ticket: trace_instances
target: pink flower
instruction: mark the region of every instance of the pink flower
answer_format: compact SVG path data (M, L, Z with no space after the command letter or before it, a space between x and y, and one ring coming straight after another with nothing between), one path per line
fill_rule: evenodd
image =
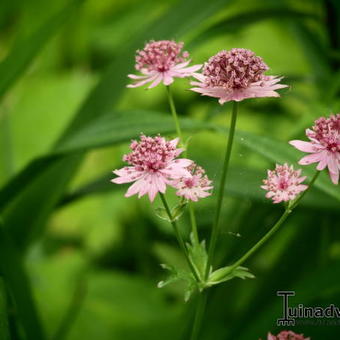
M268 335L267 340L310 340L310 337L306 338L301 334L297 334L291 331L282 331L276 336L275 336L270 333L268 333Z
M120 177L110 180L114 183L118 184L134 182L129 188L125 195L127 197L137 194L139 198L147 193L151 202L152 202L158 192L165 193L167 184L173 186L173 181L186 176L190 178L191 174L186 168L193 162L188 159L174 159L184 150L176 147L178 143L179 139L177 138L167 142L162 136L150 137L141 135L139 142L133 140L130 145L132 152L123 156L123 160L131 165L112 172Z
M330 178L334 184L338 184L339 180L340 158L340 113L332 115L328 118L322 117L316 120L312 129L306 129L306 134L310 141L310 142L295 140L290 141L289 143L299 150L311 154L302 158L299 162L300 165L307 165L313 163L318 163L316 168L320 171L328 167Z
M204 65L203 74L193 74L197 81L190 83L195 86L192 90L206 96L219 98L219 103L222 104L228 101L241 101L248 98L263 97L279 97L279 94L274 91L288 86L286 85L278 84L282 78L274 76L266 76L262 74L270 68L263 62L262 58L258 57L250 50L238 48L234 48L229 51L221 51L209 59Z
M143 74L140 75L129 74L128 77L137 81L136 82L127 86L131 88L138 87L146 84L151 83L148 88L152 88L156 86L161 82L167 86L173 82L175 77L183 78L193 76L196 71L200 69L203 65L195 65L190 67L186 67L190 64L189 54L187 51L181 52L184 44L173 41L165 40L159 41L151 41L145 45L144 50L137 50L136 61L135 68Z
M214 187L211 185L212 181L208 179L207 174L206 176L205 171L202 167L198 166L194 163L193 163L187 168L191 175L189 177L185 176L174 182L174 186L179 190L176 193L177 195L196 202L199 198L203 198L207 197L212 194L208 191Z
M279 203L283 201L289 201L295 199L298 194L308 188L308 186L301 184L306 178L306 176L300 177L301 173L301 169L297 170L293 170L293 166L288 166L288 164L281 165L277 164L275 170L268 170L267 172L268 176L267 179L263 180L264 185L261 186L262 189L267 190L266 198L271 198L273 201L273 203Z

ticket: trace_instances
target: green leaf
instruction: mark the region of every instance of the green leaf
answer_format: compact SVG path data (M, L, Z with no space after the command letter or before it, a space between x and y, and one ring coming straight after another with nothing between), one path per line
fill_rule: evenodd
M27 184L23 190L20 190L20 195L16 196L3 212L3 216L6 228L11 235L14 241L21 249L25 249L31 241L35 240L40 234L45 225L46 220L64 192L66 187L74 172L78 168L80 156L76 154L61 158L59 158L47 168L41 168L37 178L33 175L33 179Z
M191 239L191 243L187 243L187 247L189 255L189 256L198 272L201 280L204 281L208 259L208 255L206 249L206 243L204 239L201 243L196 243L192 234L190 235Z
M32 296L30 284L25 272L20 256L10 236L0 222L0 271L11 294L14 304L15 311L20 322L24 329L27 339L41 340L45 339L44 332L40 323L36 308Z
M0 276L0 339L5 340L10 340L9 328L8 321L8 312L7 314L8 309L7 302L7 296L6 287L3 279Z
M236 268L231 267L233 266L225 266L227 267L220 268L210 274L207 284L207 286L210 286L219 284L237 277L238 278L244 279L249 278L256 278L253 274L249 272L249 269L245 267L239 266Z
M306 19L317 19L316 15L299 11L294 10L290 8L286 7L279 8L275 7L276 8L266 8L254 9L237 14L229 18L224 19L213 25L209 27L198 35L192 42L191 40L190 46L203 43L222 34L231 33L235 34L236 31L241 30L245 28L250 25L263 20L270 19L280 19L278 20L287 19L292 20L297 19L301 20Z
M159 207L158 206L155 210L155 214L160 218L166 221L171 222L172 222L169 217L165 208Z
M25 71L32 61L49 40L66 21L74 14L76 9L78 9L80 4L82 4L83 0L74 0L59 12L50 18L35 32L24 41L19 44L16 44L7 57L0 64L0 100L5 93Z
M158 288L162 288L169 284L170 284L178 282L184 282L185 284L184 297L184 301L187 302L190 298L197 288L197 285L194 277L190 271L182 270L177 269L175 266L173 266L166 264L161 264L161 267L169 272L169 274L167 278L159 282L158 282L157 286Z
M55 153L68 153L80 150L85 150L114 144L124 142L136 137L142 133L147 135L166 134L175 132L175 126L172 118L170 114L151 111L133 110L134 111L110 112L100 117L95 121L85 125L69 137L66 137L55 149ZM204 122L186 119L181 120L181 129L192 131L206 128L207 124Z

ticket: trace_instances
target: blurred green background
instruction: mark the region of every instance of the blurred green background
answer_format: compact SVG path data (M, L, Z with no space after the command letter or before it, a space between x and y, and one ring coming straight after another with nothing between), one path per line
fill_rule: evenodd
M157 283L167 275L158 264L163 263L185 266L170 226L155 216L154 209L161 204L157 201L151 206L147 198L123 198L126 187L110 184L111 171L122 165L121 157L128 149L128 141L141 133L175 135L163 85L147 92L144 88L126 89L127 75L133 71L135 50L151 39L173 39L184 42L195 63L202 63L220 50L238 47L251 49L270 66L269 74L284 76L289 89L281 91L281 98L250 100L241 103L236 140L223 210L223 223L218 245L217 264L227 265L239 257L264 234L280 215L282 208L266 201L260 186L268 168L276 162L295 164L302 155L287 144L291 138L304 138L304 130L318 117L340 112L340 3L336 0L259 0L167 0L68 0L2 0L0 6L0 208L3 224L0 231L0 339L52 340L80 340L188 339L195 299L185 304L181 285L171 285L158 290ZM296 290L296 296L291 302L314 306L340 305L340 190L324 175L276 236L246 264L257 277L253 280L232 280L211 290L200 339L247 340L265 338L268 331L277 333L276 320L281 314L281 298L276 297L276 290ZM189 92L189 79L179 79L173 86L176 104L188 137L192 136L188 152L191 158L207 169L208 176L217 183L231 105L220 106L216 100ZM335 326L298 325L292 329L314 339L338 340L340 336L339 325ZM209 236L214 206L214 195L197 204L199 231L205 238ZM180 223L183 235L188 236L188 216L184 215ZM314 167L305 167L305 173L310 177ZM169 190L168 199L175 201L174 193Z

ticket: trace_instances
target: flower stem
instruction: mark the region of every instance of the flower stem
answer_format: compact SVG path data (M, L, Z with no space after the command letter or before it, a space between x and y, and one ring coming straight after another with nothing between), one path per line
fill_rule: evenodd
M201 282L198 274L195 268L190 259L188 251L183 239L179 231L177 224L174 220L172 216L171 211L168 205L165 197L163 193L159 193L160 196L165 209L169 218L171 225L172 225L175 232L176 237L181 249L183 252L185 256L187 262L197 282Z
M198 233L196 220L194 208L193 204L190 201L189 206L189 210L191 223L192 229L192 233L194 241L197 244L199 244L199 238Z
M258 249L276 232L285 221L290 214L293 210L298 204L305 195L310 189L316 180L319 175L320 171L317 171L310 182L308 188L294 201L292 201L292 203L288 205L284 212L279 219L271 229L265 234L263 238L258 241L251 249L236 262L231 266L234 268L236 268L241 265Z
M201 327L203 317L206 304L207 300L207 291L204 291L198 295L194 321L191 335L190 340L197 340Z
M180 140L183 145L182 134L179 122L178 117L176 110L172 93L170 86L169 84L168 86L166 86L169 103L172 115L175 123L176 129L177 134L180 139Z
M320 173L320 171L316 171L316 172L310 182L307 189L304 191L302 193L295 201L293 201L290 207L291 210L294 209L305 195L311 188L318 177Z
M235 130L237 117L238 107L238 103L234 101L233 106L230 125L228 140L226 149L224 162L221 177L218 195L214 221L211 236L208 254L208 261L206 269L206 277L208 276L210 268L213 258L219 232L220 227L219 223L222 204L223 204L224 196L225 183L229 165L232 148Z

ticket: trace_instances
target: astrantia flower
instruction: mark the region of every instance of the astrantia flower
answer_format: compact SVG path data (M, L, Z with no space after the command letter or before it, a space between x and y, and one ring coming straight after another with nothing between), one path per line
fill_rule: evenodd
M307 165L313 163L318 163L317 168L320 171L328 167L331 180L334 184L338 184L339 180L340 160L340 113L332 115L328 118L322 117L315 121L315 125L310 129L306 129L306 134L310 141L308 142L297 140L290 141L289 143L299 150L311 154L302 158L298 163L302 165Z
M192 90L206 96L219 98L219 103L222 104L228 101L241 101L248 98L261 97L278 97L279 95L275 90L286 87L287 85L278 84L282 78L274 76L267 76L262 74L270 68L263 62L262 58L258 57L250 50L238 48L234 48L229 51L224 50L211 57L204 65L203 74L195 74L194 77L199 80L190 83L195 86Z
M289 201L295 199L297 195L308 188L308 185L301 184L306 178L306 176L300 177L301 173L301 169L297 170L293 170L293 166L288 166L288 164L281 165L277 164L275 170L268 170L267 172L268 176L267 179L263 180L264 185L261 186L262 189L267 190L266 198L271 198L273 201L273 203L279 203L283 201Z
M121 169L112 172L120 177L110 180L114 183L118 184L134 182L129 188L125 195L127 197L137 194L139 198L147 193L151 202L152 202L158 192L164 193L166 190L166 185L173 185L173 181L186 176L190 178L191 174L186 168L193 162L188 159L175 159L184 149L177 148L179 138L167 141L161 136L149 137L141 135L139 142L135 141L131 142L130 147L132 151L128 154L123 156L123 160L132 166L127 166Z
M160 41L151 41L145 45L144 50L137 50L136 61L135 68L143 74L141 75L128 74L128 77L137 81L136 82L127 86L131 88L142 86L148 83L151 83L148 88L152 88L156 86L161 82L165 85L169 85L173 82L175 77L182 78L192 76L203 66L201 65L188 66L190 62L189 55L187 51L182 52L183 43L177 43L174 41L162 40Z
M207 174L206 176L205 171L202 167L198 166L193 162L187 169L191 174L191 176L185 176L174 182L174 186L179 190L176 193L177 195L193 201L198 201L199 198L203 198L212 194L208 191L214 187L211 185L212 181L208 179Z
M310 340L310 337L306 338L302 335L304 334L297 334L291 331L282 331L276 336L275 336L270 333L268 335L267 340Z

